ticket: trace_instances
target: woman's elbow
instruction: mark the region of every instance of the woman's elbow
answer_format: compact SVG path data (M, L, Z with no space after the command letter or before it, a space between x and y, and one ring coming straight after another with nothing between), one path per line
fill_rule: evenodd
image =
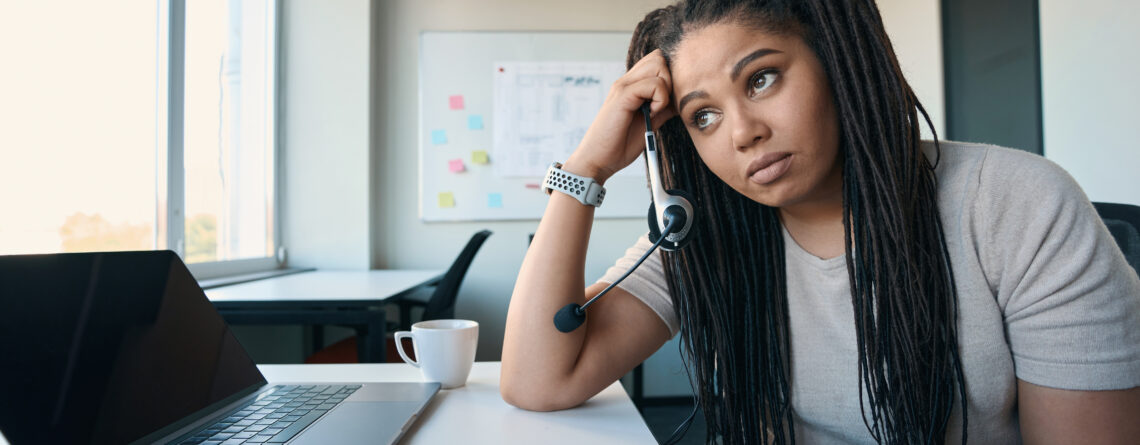
M500 385L500 395L505 402L518 408L530 411L547 412L568 409L582 404L585 400L577 400L573 397L568 397L567 391L556 389L538 391L518 385L504 379ZM562 385L551 385L556 387Z

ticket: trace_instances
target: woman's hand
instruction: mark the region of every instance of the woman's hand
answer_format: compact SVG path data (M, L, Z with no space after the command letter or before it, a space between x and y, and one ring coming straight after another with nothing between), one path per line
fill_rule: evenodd
M650 107L653 126L657 127L676 115L670 99L672 88L669 70L661 50L655 50L642 58L625 74L614 83L601 109L576 150L564 164L563 168L569 172L593 178L602 184L610 177L633 162L644 148L644 121L639 108L647 101L651 101Z

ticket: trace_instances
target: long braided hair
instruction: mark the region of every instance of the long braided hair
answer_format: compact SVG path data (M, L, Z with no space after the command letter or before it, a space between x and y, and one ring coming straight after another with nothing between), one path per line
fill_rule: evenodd
M928 116L904 78L873 0L685 0L650 13L636 28L627 59L627 67L655 49L662 49L668 61L687 31L726 21L774 33L799 35L817 55L830 82L839 119L845 249L854 313L863 419L870 434L879 443L943 443L955 399L961 404L963 443L966 439L966 393L957 341L957 295L937 205L934 167L920 151L919 112L933 131ZM695 239L685 250L663 253L667 282L680 321L683 353L706 421L709 439L732 443L795 443L791 405L788 315L783 237L777 209L754 202L726 185L703 163L678 116L660 127L665 182L693 194L698 212Z

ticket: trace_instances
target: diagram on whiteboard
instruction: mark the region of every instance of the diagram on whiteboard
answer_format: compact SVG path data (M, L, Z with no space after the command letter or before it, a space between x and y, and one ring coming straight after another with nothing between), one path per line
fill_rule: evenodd
M497 160L494 173L500 177L542 177L552 160L564 161L577 147L602 105L611 86L625 71L622 62L496 62L493 67L493 120L499 123L510 123L495 125L493 133L493 155ZM642 171L643 167L633 166L622 171Z
M579 144L601 108L612 85L625 72L623 60L632 34L625 32L564 32L426 31L421 34L419 110L419 213L425 222L496 220L537 220L542 216L550 197L540 187L547 168L553 161L565 162ZM606 181L605 205L595 209L595 218L645 218L649 198L644 161L640 159ZM395 146L386 149L398 150L406 148Z

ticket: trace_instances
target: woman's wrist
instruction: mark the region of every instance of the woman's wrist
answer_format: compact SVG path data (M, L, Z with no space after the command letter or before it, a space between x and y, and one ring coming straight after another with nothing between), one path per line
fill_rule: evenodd
M600 185L603 185L610 175L605 173L603 169L591 163L578 160L572 156L562 164L561 170L580 176L591 178Z

